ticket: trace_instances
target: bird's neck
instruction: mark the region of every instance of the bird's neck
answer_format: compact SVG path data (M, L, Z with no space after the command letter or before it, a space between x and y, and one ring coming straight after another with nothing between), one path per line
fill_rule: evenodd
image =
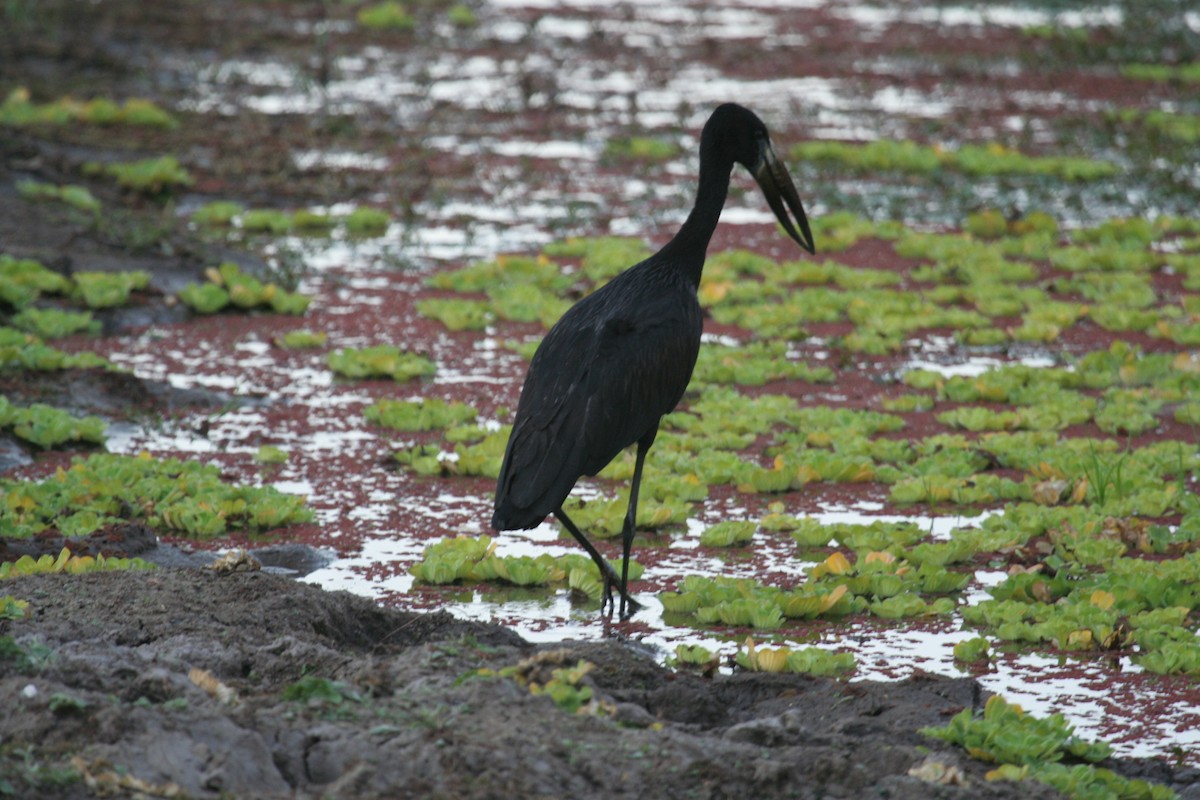
M729 188L732 164L707 164L702 153L699 186L695 204L688 217L674 237L661 251L664 260L686 274L694 286L699 286L707 249L718 222Z

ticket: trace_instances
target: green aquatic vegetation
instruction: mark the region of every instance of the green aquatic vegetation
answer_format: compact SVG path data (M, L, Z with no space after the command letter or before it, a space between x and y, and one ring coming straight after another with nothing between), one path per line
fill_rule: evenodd
M149 100L138 98L129 98L120 104L105 98L97 98L87 101L82 101L66 96L56 101L42 104L33 103L28 89L22 87L12 90L0 106L0 125L19 127L38 125L54 125L58 126L74 123L94 124L103 126L116 125L172 129L179 125L174 116Z
M820 241L821 252L839 252L848 249L862 239L870 238L893 239L900 235L904 225L899 223L886 221L877 223L854 215L848 212L832 212L810 221L815 238Z
M1082 272L1055 278L1051 285L1055 292L1062 294L1077 294L1090 303L1100 303L1127 309L1148 309L1158 303L1158 298L1152 286L1149 275L1145 273L1117 272Z
M664 417L663 422L667 430L713 434L719 431L738 434L757 434L765 432L785 421L790 422L790 416L799 412L799 407L795 400L785 395L765 394L754 397L746 396L729 387L715 387L705 391L700 397L689 403L686 411L676 411Z
M1030 778L1049 785L1074 798L1145 798L1149 800L1168 800L1177 796L1170 788L1140 780L1131 780L1092 765L1111 755L1111 747L1103 742L1088 742L1075 735L1073 728L1060 713L1038 719L996 694L988 699L980 716L966 708L943 727L921 728L921 734L963 747L974 758L998 764L998 768L987 774L989 779L1020 780ZM1085 762L1071 766L1061 763L1067 760Z
M983 637L975 637L955 644L953 648L954 660L968 663L988 660L990 653L990 645L987 639Z
M275 341L283 347L291 349L308 349L325 347L328 340L328 334L323 331L314 331L303 329L298 329L285 333Z
M250 209L241 214L238 219L242 230L252 233L266 233L274 235L281 235L287 233L293 225L293 218L291 213L275 209Z
M758 525L751 521L741 521L727 520L708 527L700 535L700 545L706 547L728 547L746 545L751 541Z
M543 254L552 258L578 259L583 272L589 279L598 284L604 282L630 266L648 257L652 253L639 238L602 236L598 237L570 237L563 241L554 243L544 248Z
M125 272L78 272L73 275L74 286L71 293L73 297L79 298L88 308L95 309L111 308L121 306L127 303L130 295L133 291L145 290L149 284L149 273L141 270Z
M27 199L43 201L44 200L61 202L83 212L90 214L98 214L102 206L99 200L93 196L86 187L75 185L65 185L61 186L49 183L28 180L17 182L16 186L20 195Z
M292 225L294 230L300 233L320 235L329 232L338 222L329 214L306 209L297 209L292 216Z
M1200 677L1200 644L1195 643L1193 634L1192 641L1165 642L1143 655L1134 658L1134 662L1147 671L1159 674L1182 674Z
M85 166L85 173L106 174L116 179L118 185L127 190L153 197L169 193L178 188L188 187L194 184L194 179L179 163L174 157L170 155L124 163L116 163L105 166L95 165Z
M831 383L835 378L833 370L827 367L811 367L806 364L788 358L788 347L787 342L764 340L737 347L712 344L701 347L693 374L692 385L709 384L760 386L772 381L789 379L817 383Z
M1050 176L1072 181L1092 181L1117 175L1117 168L1109 162L1079 157L1062 156L1034 157L1007 148L997 142L983 146L965 145L957 150L945 150L939 147L923 146L907 140L900 141L880 140L862 144L852 144L817 140L794 145L788 153L796 161L833 163L857 172L894 171L928 175L946 168L981 177L1017 175Z
M1117 166L1108 161L1091 159L1082 157L1060 156L1037 157L1029 156L994 143L984 146L965 145L951 155L950 161L954 167L970 175L981 176L1025 175L1050 176L1072 181L1087 182L1115 176L1118 172Z
M313 520L312 512L304 506L304 499L271 488L224 484L218 467L194 461L96 453L86 459L75 457L70 466L41 481L0 480L0 525L15 535L32 535L52 525L72 535L85 535L113 520L140 519L159 532L194 535L219 535L231 530L260 531Z
M926 534L914 523L906 522L839 523L823 524L815 518L805 517L789 522L789 531L800 548L824 547L834 540L840 545L856 551L878 551L907 546L923 539Z
M818 677L833 677L852 671L856 668L856 660L852 653L838 653L815 647L794 649L789 647L769 648L760 647L749 637L735 655L735 662L745 670L755 672L788 672L812 675Z
M798 143L790 148L789 155L793 161L834 163L859 172L872 172L882 170L892 170L920 174L930 174L937 171L942 165L939 150L922 146L910 140L897 141L882 139L862 144L850 144L832 141L818 140Z
M573 588L582 587L585 594L592 597L591 584L595 584L595 599L599 599L602 588L600 571L586 555L575 553L559 556L542 555L535 557L521 556L499 557L495 555L496 543L491 536L484 535L477 538L461 536L444 538L425 547L420 560L408 570L418 582L434 584L497 582L521 586L563 585L570 580ZM629 561L630 580L639 580L644 569L637 561Z
M1191 83L1200 82L1200 62L1193 62L1189 64L1170 65L1159 63L1129 63L1120 65L1120 72L1125 77L1141 80L1164 82L1172 82Z
M387 212L370 207L357 207L342 219L342 223L351 236L366 237L376 237L385 234L390 223L391 219Z
M976 406L962 406L957 408L940 413L936 417L939 422L953 428L961 428L972 431L998 431L1011 430L1021 426L1021 417L1019 413L1011 411L998 411Z
M1163 313L1169 309L1134 309L1111 305L1096 305L1089 308L1088 317L1099 326L1109 331L1148 331L1163 321ZM1180 338L1169 333L1167 336L1183 343Z
M404 5L394 0L386 0L383 2L364 7L358 10L357 17L359 24L366 28L376 30L401 31L411 31L415 28L416 20Z
M304 313L311 301L310 297L294 292L288 292L273 282L264 284L253 276L242 272L240 266L233 262L223 262L218 266L204 271L209 283L201 284L188 284L177 295L181 301L198 313L209 314L223 310L231 304L246 310L267 306L277 313L299 315Z
M74 458L70 469L62 470L42 481L0 481L0 492L6 496L5 508L0 510L0 522L19 535L32 535L52 524L78 535L88 534L115 518L142 519L153 529L196 535L222 534L231 529L264 530L312 520L312 512L304 508L304 499L265 487L229 486L221 481L221 470L204 464L138 456L118 456L103 453L87 458Z
M928 603L918 594L910 592L907 592L873 602L869 605L869 609L872 614L884 619L900 619L917 617L944 616L952 613L956 607L954 601L948 598L940 598Z
M121 558L105 557L102 553L95 556L81 556L72 554L65 546L56 557L47 554L35 559L27 554L16 560L0 564L0 579L5 579L42 574L82 574L91 572L136 569L142 570L154 569L156 565L139 558Z
M921 729L921 734L965 748L974 757L1000 764L1032 764L1058 761L1067 756L1088 762L1099 762L1111 754L1111 747L1104 742L1089 742L1074 735L1074 729L1060 713L1040 719L1027 714L1018 705L1006 703L998 694L988 698L982 714L978 716L970 709L965 709L954 717L945 727Z
M539 322L548 329L561 317L572 304L570 300L565 299L531 284L512 284L491 288L487 291L491 305L491 311L500 318L512 321L529 322Z
M266 464L283 464L287 462L289 455L287 451L272 445L261 445L257 450L254 457L255 463Z
M469 6L464 4L459 3L450 7L447 11L447 18L450 23L456 27L463 28L473 27L478 24L478 19L473 9Z
M586 529L592 538L614 538L622 534L628 503L628 490L624 490L615 497L586 500L571 496L563 503L563 508L581 529ZM639 497L636 526L640 530L653 530L686 522L692 503L669 498ZM567 533L564 527L562 534Z
M178 299L197 313L208 314L216 313L229 305L230 300L229 293L221 286L212 282L201 284L189 284L183 287L177 294Z
M506 285L529 284L557 294L569 288L576 279L569 274L565 274L558 264L543 255L532 257L500 255L493 260L477 262L453 271L439 271L428 278L425 283L432 288L465 292L483 292L496 287Z
M227 227L233 224L234 219L245 213L245 208L242 204L232 201L212 201L196 209L191 215L191 220L197 224L212 227Z
M494 322L495 314L489 302L464 298L450 297L452 298L429 298L418 301L416 305L417 311L424 316L439 321L450 331L460 331L464 330L481 331Z
M425 431L439 429L474 420L478 412L469 405L456 401L448 403L440 398L423 398L415 401L399 401L384 399L364 409L364 416L368 421L401 431Z
M50 449L66 443L104 444L107 424L99 417L89 416L78 418L61 409L38 403L25 407L11 405L5 396L0 395L0 428L11 428L14 435L21 439L44 449Z
M1165 257L1155 252L1139 248L1132 248L1119 244L1106 243L1090 246L1070 246L1058 248L1049 253L1050 264L1057 269L1070 272L1104 271L1109 272L1146 272L1160 267L1165 261Z
M667 613L689 615L700 624L718 624L765 629L775 629L781 626L786 618L810 619L819 616L838 616L866 610L866 601L853 595L843 586L804 585L790 592L767 586L751 579L711 578L687 576L677 592L661 592L658 597Z
M0 369L21 369L44 371L77 368L85 369L96 367L116 369L112 363L92 352L68 353L43 343L39 337L8 327L0 327Z
M704 667L716 666L719 662L719 657L712 651L701 645L687 645L681 644L676 647L672 655L667 658L667 667L676 668L681 666Z
M331 370L340 375L351 378L377 378L386 377L398 381L405 381L418 377L431 376L436 370L436 364L426 356L406 351L392 345L379 345L360 349L354 348L345 348L329 353L327 357L327 363Z
M1158 423L1156 416L1163 408L1163 401L1143 389L1120 389L1114 388L1106 391L1094 418L1098 427L1106 433L1115 434L1138 434L1154 428Z
M18 259L0 252L0 301L19 310L32 304L43 294L65 294L71 289L71 281L58 273L48 269L38 261L31 259Z
M606 141L604 147L604 155L614 158L648 162L666 161L678 156L681 148L676 140L660 137L637 136L612 138Z
M15 328L29 332L43 339L61 338L78 332L99 333L101 329L100 321L94 320L91 311L74 312L53 308L42 309L38 308L25 308L10 319L9 323Z
M986 209L968 214L962 228L973 236L983 239L995 239L1003 237L1009 233L1009 222L1002 212L996 209Z

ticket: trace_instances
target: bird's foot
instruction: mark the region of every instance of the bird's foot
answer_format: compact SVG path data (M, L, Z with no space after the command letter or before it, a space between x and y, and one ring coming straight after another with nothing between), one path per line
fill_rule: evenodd
M601 614L609 616L618 609L613 596L613 591L615 587L621 598L619 614L619 619L624 620L628 619L644 607L632 598L622 586L617 576L614 572L612 575L605 575L602 596Z
M644 607L625 592L621 592L621 603L619 616L621 620L627 620Z

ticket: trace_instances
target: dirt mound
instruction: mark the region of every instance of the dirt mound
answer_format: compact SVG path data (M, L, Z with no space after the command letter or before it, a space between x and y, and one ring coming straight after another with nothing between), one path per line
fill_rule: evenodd
M756 796L912 798L1054 796L1039 786L984 782L984 767L915 733L982 699L974 681L921 677L895 684L845 683L794 676L740 674L710 677L664 670L649 655L622 641L563 643L541 650L541 666L595 664L585 679L604 712L572 715L499 672L540 652L505 628L457 620L445 613L415 614L382 608L363 598L319 589L263 573L217 574L209 570L163 571L36 577L9 582L4 588L30 603L26 618L4 624L24 653L9 657L0 686L0 700L8 710L0 725L6 747L1 776L17 791L44 797L85 797L110 787L152 795L180 790L190 796L335 797L695 797ZM962 770L969 787L933 784L907 774L928 759Z

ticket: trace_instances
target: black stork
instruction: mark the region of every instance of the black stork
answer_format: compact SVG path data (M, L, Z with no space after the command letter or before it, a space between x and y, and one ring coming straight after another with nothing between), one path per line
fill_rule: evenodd
M544 337L529 366L497 485L492 527L498 531L534 528L552 513L593 558L605 580L601 612L613 610L612 586L620 590L622 619L640 608L627 591L628 563L635 532L638 493L645 457L656 437L662 416L673 410L685 392L697 358L702 332L702 313L696 296L708 247L726 199L735 162L750 170L787 234L809 253L815 253L812 234L795 185L773 150L765 124L750 110L730 102L717 107L701 131L699 183L695 205L679 231L663 248L571 307ZM620 577L563 510L562 504L580 477L595 475L625 448L636 443L636 459L622 535L623 559Z

